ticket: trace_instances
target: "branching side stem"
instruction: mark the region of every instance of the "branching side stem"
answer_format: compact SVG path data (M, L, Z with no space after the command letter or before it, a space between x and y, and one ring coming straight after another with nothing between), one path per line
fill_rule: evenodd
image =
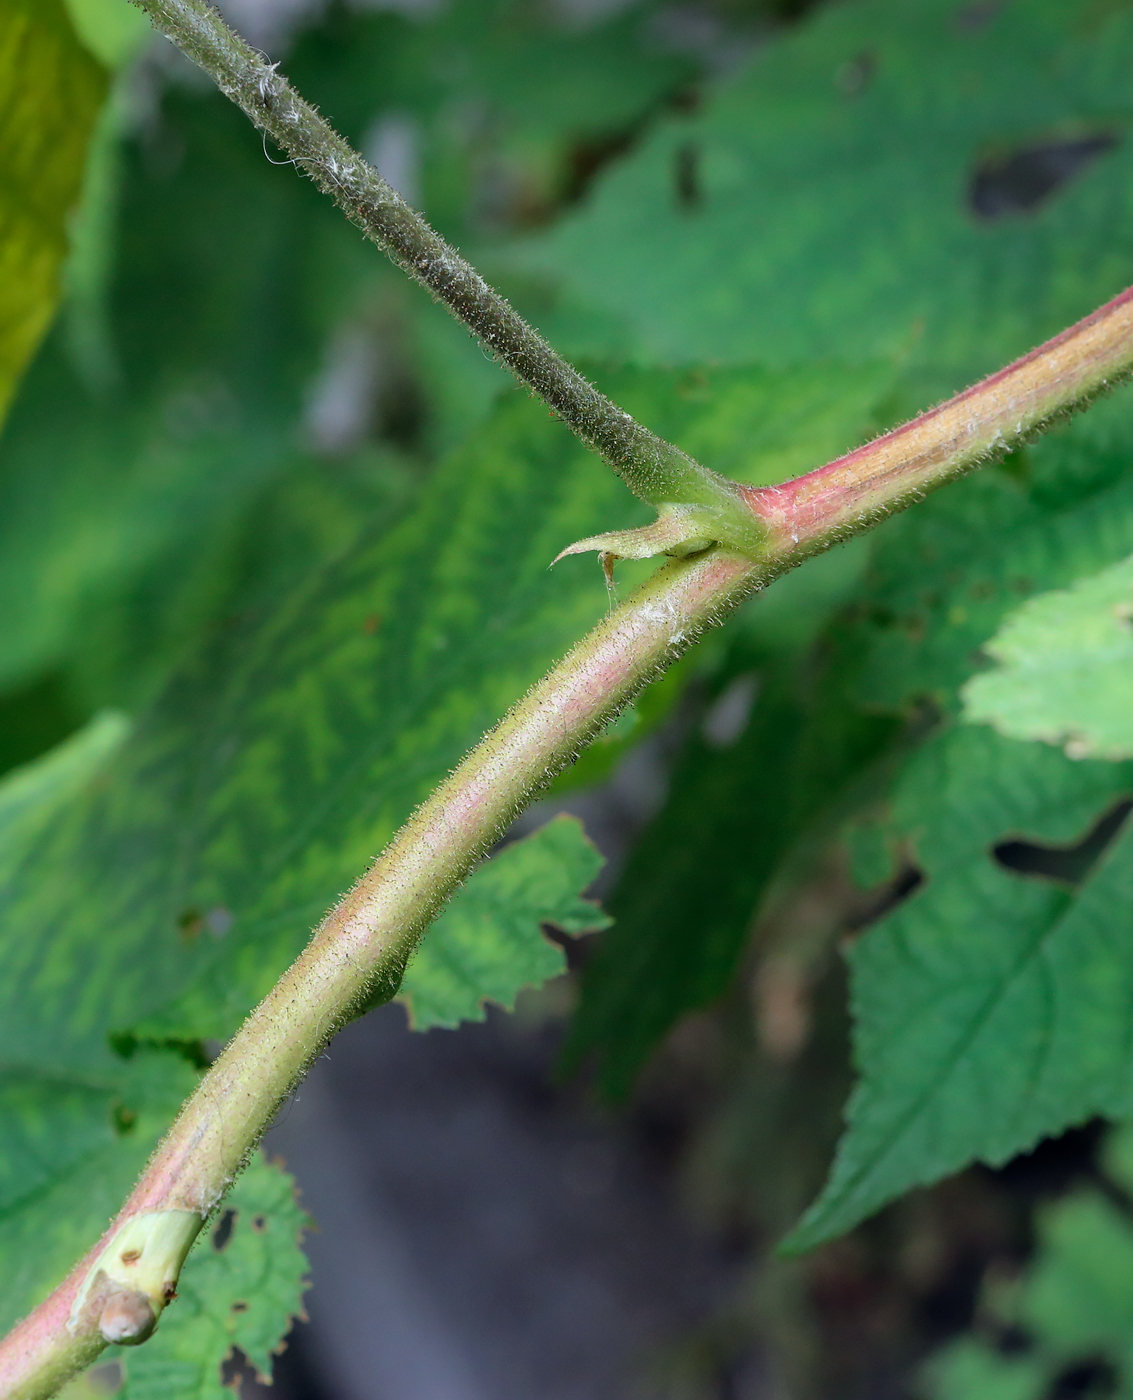
M543 399L586 444L601 455L639 497L658 507L677 501L702 507L713 539L725 540L745 552L760 542L752 517L737 501L734 485L651 432L601 393L555 351L538 332L365 161L266 59L234 32L206 0L133 0L159 29L212 77L222 91L304 171L338 206L412 278L426 288L524 383Z
M201 1081L107 1233L49 1298L0 1342L0 1398L42 1400L95 1358L107 1340L143 1341L174 1285L183 1253L243 1166L281 1102L338 1027L362 1006L393 994L417 940L458 883L509 821L641 687L745 597L800 562L1029 437L1058 415L1085 403L1133 369L1133 289L1016 363L903 427L817 470L775 488L727 487L749 519L750 551L713 546L665 565L573 649L469 754L316 930L307 948L257 1008ZM623 473L642 443L665 465L674 452L586 384L459 258L200 0L148 0L146 7L359 223L392 248L401 264L438 294L566 418Z

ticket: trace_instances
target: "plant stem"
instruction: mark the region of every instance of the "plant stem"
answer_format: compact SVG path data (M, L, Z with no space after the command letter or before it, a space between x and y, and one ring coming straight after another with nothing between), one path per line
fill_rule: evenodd
M153 24L214 79L220 89L289 155L294 163L413 279L424 286L524 383L536 392L588 446L597 452L640 498L658 506L673 502L703 507L716 527L710 535L746 552L760 543L751 514L737 502L735 485L648 430L594 387L566 361L331 126L277 71L226 24L207 0L131 0L147 12Z
M94 1359L105 1344L106 1312L114 1307L117 1326L131 1326L129 1304L147 1299L115 1285L100 1271L110 1246L123 1236L167 1239L174 1282L182 1251L227 1190L281 1102L338 1027L362 1006L393 994L415 943L460 880L509 821L640 688L745 596L806 559L1032 434L1124 376L1133 364L1133 294L1131 290L1012 366L867 446L782 486L758 489L727 485L746 515L757 558L716 547L667 564L579 643L470 753L317 929L308 947L254 1011L200 1083L106 1235L50 1297L0 1343L0 1395L5 1400L41 1400ZM443 298L555 407L569 400L599 450L624 462L642 440L660 444L565 365L310 109L199 0L148 0L165 27L331 194L417 277ZM125 1340L142 1340L144 1324Z
M815 471L778 486L744 489L748 502L769 528L769 551L795 547L815 553L924 496L928 491L1038 435L1057 418L1083 406L1133 373L1133 287L1027 355L916 419Z
M189 1212L203 1225L303 1070L358 1006L392 995L418 938L460 880L507 823L641 687L747 595L835 541L861 531L997 451L1009 450L1057 414L1081 404L1127 372L1133 362L1133 289L1015 364L862 449L781 486L745 491L749 502L770 530L761 562L716 548L667 564L591 632L490 732L397 835L389 847L318 928L306 950L251 1015L192 1095L110 1230L51 1296L0 1343L0 1395L5 1400L42 1400L103 1349L97 1289L88 1308L71 1322L75 1301L116 1232L146 1214Z
M392 996L418 938L460 880L515 814L646 681L687 648L698 634L759 583L764 571L738 555L713 550L668 564L587 636L489 733L396 836L389 847L318 928L307 948L256 1009L201 1081L109 1230L60 1287L0 1344L0 1394L7 1400L38 1400L94 1359L106 1341L99 1329L107 1293L89 1287L93 1269L120 1231L138 1217L192 1214L201 1226L227 1190L282 1101L323 1046L360 1005ZM85 1285L88 1291L76 1317L75 1303Z

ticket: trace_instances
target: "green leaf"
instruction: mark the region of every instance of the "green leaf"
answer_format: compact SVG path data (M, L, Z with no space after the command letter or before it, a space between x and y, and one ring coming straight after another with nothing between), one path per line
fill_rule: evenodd
M103 1232L136 1181L158 1139L199 1078L196 1071L178 1052L145 1048L130 1059L64 1075L13 1066L0 1073L0 1128L5 1146L6 1163L0 1207L0 1325L6 1329L51 1291Z
M60 0L4 0L0 12L0 125L5 133L0 165L0 420L4 415L16 384L54 314L59 294L59 274L67 249L67 219L78 198L88 140L106 89L102 69L79 44Z
M13 1083L40 1082L46 1097L39 1107L12 1103L25 1117L63 1112L51 1106L75 1084L93 1089L85 1123L59 1139L58 1189L23 1193L0 1234L3 1318L11 1320L44 1294L99 1232L194 1077L181 1059L137 1043L226 1038L304 942L313 924L462 752L607 604L599 570L546 568L559 545L628 498L622 487L534 404L513 396L487 431L434 478L434 493L390 535L379 530L281 599L254 587L238 622L211 638L128 738L104 729L79 747L86 758L53 757L34 771L52 799L36 805L23 795L32 777L18 774L7 790L12 825L4 844L0 952L0 1061ZM87 1137L102 1144L99 1191L75 1200ZM168 1061L176 1093L155 1085L127 1093L143 1067ZM114 1104L122 1103L138 1125L115 1139ZM37 1141L42 1129L0 1126L3 1139ZM29 1249L37 1230L58 1238L59 1248Z
M1043 1364L1032 1356L1001 1355L979 1340L965 1338L956 1342L935 1357L922 1369L921 1378L923 1386L931 1400L1043 1400L1048 1393L1051 1378Z
M89 705L136 706L149 697L175 658L216 617L245 562L238 551L241 522L267 486L305 465L331 489L351 472L352 461L310 461L300 429L304 395L319 369L325 341L345 309L367 301L367 281L352 268L357 236L310 186L264 161L261 145L226 99L174 92L162 101L162 132L180 153L175 170L155 169L136 133L127 141L112 122L99 136L100 185L84 208L81 269L72 264L69 315L46 343L15 401L0 450L0 683L7 688L53 668L70 667L72 686ZM381 482L356 511L373 519L382 505Z
M179 1282L177 1299L164 1313L155 1336L144 1346L121 1353L125 1384L118 1394L126 1400L229 1400L231 1389L222 1383L221 1365L238 1347L264 1381L270 1382L272 1358L295 1317L301 1317L307 1262L300 1246L301 1234L310 1222L297 1203L294 1180L277 1165L256 1154L227 1198L217 1228L205 1232L188 1258Z
M533 835L507 846L478 871L453 897L408 965L398 997L406 1006L412 1028L422 1030L435 1026L454 1027L464 1021L484 1020L486 999L512 1010L519 990L540 984L566 971L564 952L544 936L539 925L549 923L571 936L606 928L611 922L593 902L581 898L578 892L592 883L604 863L576 819L559 816Z
M964 718L970 722L991 724L1007 736L1060 744L1071 757L1133 758L1133 560L1127 560L1066 589L1032 599L1009 618L983 649L999 666L975 677L963 688Z
M361 414L405 413L415 451L458 443L487 413L508 378L450 318L413 287L307 183L265 161L261 140L221 94L168 85L152 127L134 120L129 89L121 84L100 128L69 266L66 318L27 383L0 449L0 682L7 689L62 666L83 706L137 705L150 696L176 655L221 613L236 570L242 517L262 510L262 491L301 462L330 483L344 473L341 445L310 461L304 410L332 378L343 345L359 345L380 370ZM425 22L393 15L334 14L300 41L289 67L363 145L386 111L421 123L426 183L453 215L455 235L466 244L480 206L475 184L500 141L557 181L578 136L633 122L690 68L685 60L644 52L632 18L572 36L542 19L519 23L491 6L473 5ZM468 143L453 120L454 66L466 102L492 107L483 138ZM136 10L124 0L75 0L104 21ZM356 501L359 520L384 507L379 499Z
M1127 1394L1133 1377L1133 1233L1127 1213L1095 1190L1080 1190L1067 1199L1047 1206L1038 1218L1036 1255L1020 1280L987 1286L982 1310L991 1320L1025 1330L1030 1342L1024 1355L998 1356L983 1340L965 1339L942 1351L924 1370L932 1400L1038 1400L1051 1393L1059 1374L1076 1363L1103 1360L1115 1366L1120 1394ZM1110 1174L1125 1191L1133 1179L1127 1167L1133 1135L1125 1126L1107 1143L1105 1155Z
M64 0L75 29L84 45L108 68L118 68L134 55L146 38L153 33L146 14L127 0Z
M137 1175L158 1136L197 1077L182 1057L168 1052L144 1051L128 1059L103 1055L99 1064L77 1064L57 1073L8 1042L0 1054L0 1135L5 1145L0 1176L0 1325L8 1325L42 1296L99 1235ZM128 737L128 725L120 716L106 715L45 758L8 776L0 785L0 884L8 885L89 783L97 781Z
M582 560L547 569L563 542L642 508L539 404L512 394L482 431L433 475L429 493L390 530L382 521L327 563L322 540L272 529L261 511L252 528L285 555L286 568L235 578L222 617L89 781L72 788L53 811L16 831L0 884L0 1063L50 1084L93 1084L144 1122L121 1142L152 1142L148 1105L162 1103L160 1085L127 1096L123 1078L153 1061L189 1075L188 1063L157 1047L226 1038L305 942L312 925L468 747L609 604L600 571ZM711 430L712 374L695 379L695 394L673 394L674 377L625 372L604 382L635 407L665 409L678 437ZM68 1232L66 1252L24 1255L5 1302L10 1318L47 1290L81 1243ZM752 416L781 388L783 378L752 373L749 388ZM29 1201L12 1225L14 1241L37 1228L41 1203ZM472 1002L515 991L494 980L470 995ZM728 374L721 399L737 411L740 377ZM464 896L476 908L476 881L495 879L490 863L470 881ZM95 1237L93 1214L79 1203L73 1217ZM299 490L293 512L301 518L307 497ZM100 1200L101 1225L114 1204Z
M1133 956L1127 911L1133 904L1133 827L1126 827L1101 854L1089 846L1048 866L1050 877L1021 874L996 860L995 847L1011 840L1074 848L1133 787L1133 767L1069 760L1055 749L1003 739L989 729L959 726L942 733L917 754L902 776L893 798L892 837L910 845L926 880L899 909L862 937L851 953L856 1062L861 1079L848 1107L848 1127L825 1190L785 1246L800 1251L843 1231L903 1191L938 1179L975 1159L997 1165L1042 1137L1099 1113L1121 1115L1133 1112L1133 1060L1129 1052L1127 1007L1133 992Z
M753 361L779 366L837 354L843 359L900 356L932 372L933 392L992 370L1091 310L1133 280L1128 241L1133 226L1125 71L1133 54L1133 16L1121 5L1085 14L1056 0L1021 0L975 16L951 0L863 0L817 8L809 21L760 46L744 71L714 87L698 113L668 119L604 180L580 212L519 254L523 265L561 287L559 319L544 314L540 322L566 351L621 351L640 362ZM1070 178L1020 189L1011 157L1094 139Z

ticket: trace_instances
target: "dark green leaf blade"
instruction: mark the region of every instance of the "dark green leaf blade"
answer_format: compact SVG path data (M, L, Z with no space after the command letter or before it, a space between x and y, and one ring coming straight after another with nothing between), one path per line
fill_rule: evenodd
M745 70L714 88L700 113L667 121L601 184L585 207L519 258L563 285L562 345L587 346L594 320L570 336L577 308L604 317L606 341L641 362L680 363L689 359L800 364L835 353L842 359L899 355L933 371L934 391L991 371L1088 312L1133 280L1126 230L1131 227L1129 113L1122 74L1133 49L1133 19L1119 6L1086 15L1055 0L1025 0L976 14L949 0L866 0L817 8L807 21L760 47ZM1083 143L1071 177L1021 188L1011 182L1012 156L1035 164L1074 140Z
M1001 739L990 731L958 727L929 743L902 776L894 802L893 833L912 844L927 881L902 907L862 938L852 954L856 1062L862 1078L848 1109L849 1126L823 1194L785 1245L800 1251L846 1229L904 1190L936 1180L972 1160L1000 1163L1040 1138L1096 1113L1127 1114L1133 1101L1133 1066L1127 1009L1133 993L1127 910L1133 906L1133 829L1123 830L1076 889L1057 879L1033 878L1002 867L992 853L997 843L1020 837L1042 844L1073 843L1133 788L1133 768L1070 760L1052 749Z

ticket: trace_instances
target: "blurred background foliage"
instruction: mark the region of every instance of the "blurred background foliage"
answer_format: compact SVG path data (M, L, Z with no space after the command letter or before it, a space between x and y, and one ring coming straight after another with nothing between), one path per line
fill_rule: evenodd
M565 965L538 928L555 924L570 972L521 1002L554 1103L583 1090L611 1131L656 1144L650 1169L713 1251L722 1285L594 1395L1031 1399L1127 1393L1133 1215L1127 1131L1107 1137L1099 1117L1133 1118L1128 1027L1133 991L1132 753L1090 746L1082 695L1118 714L1131 679L1125 606L1133 541L1132 400L1121 389L1086 415L777 583L639 699L516 828L529 838L473 877L411 972L404 994L421 1024L474 1020ZM643 518L621 485L324 201L122 0L3 0L0 400L11 401L0 447L0 852L4 909L0 949L0 1312L9 1324L93 1239L203 1065L300 947L313 921L463 750L607 604L591 561L545 566L569 539ZM617 401L712 466L750 483L776 482L848 449L1054 333L1133 281L1132 7L1118 0L604 3L528 0L260 5L234 0L227 10L377 167ZM259 1164L186 1271L186 1301L150 1346L83 1385L144 1396L220 1395L237 1351L261 1371L300 1305L299 1214L279 1169ZM1069 632L1105 624L1117 650L1059 657L1057 721L965 706L1003 635L1015 665L1047 663L1048 640L1013 617L1055 617L1075 598ZM596 887L614 924L601 935L607 917L579 901L599 861L565 811L578 814L610 863ZM792 1259L774 1249L820 1192L791 1247L824 1246ZM297 1396L319 1388L294 1368L279 1380ZM848 1132L823 1190L853 1079Z

